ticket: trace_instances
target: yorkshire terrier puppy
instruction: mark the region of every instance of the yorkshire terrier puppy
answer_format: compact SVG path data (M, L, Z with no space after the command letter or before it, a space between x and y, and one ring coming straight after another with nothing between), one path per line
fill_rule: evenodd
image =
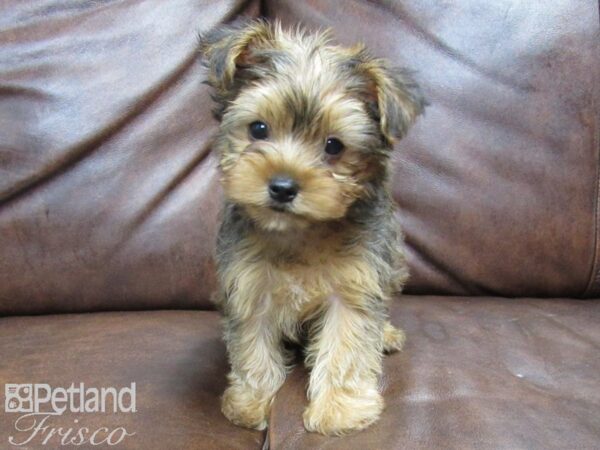
M221 27L201 37L200 45L221 126L215 141L226 201L217 242L217 264L220 287L216 300L224 316L225 339L230 363L229 385L222 398L222 413L235 424L263 430L267 425L271 403L285 379L292 359L283 342L304 343L306 365L310 370L307 407L303 416L306 429L329 435L339 435L366 428L378 418L384 406L377 379L382 369L382 353L401 349L405 335L388 322L388 303L393 293L400 290L408 274L389 184L391 143L402 137L426 105L419 89L407 71L391 67L386 61L372 57L362 45L346 48L332 45L327 31L313 34L298 29L286 30L277 23L252 21Z

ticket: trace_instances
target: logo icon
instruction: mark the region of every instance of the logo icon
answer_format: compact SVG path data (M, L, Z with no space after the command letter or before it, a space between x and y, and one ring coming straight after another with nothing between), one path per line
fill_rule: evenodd
M13 412L28 413L33 412L33 391L32 384L19 384L7 383L5 386L5 412Z

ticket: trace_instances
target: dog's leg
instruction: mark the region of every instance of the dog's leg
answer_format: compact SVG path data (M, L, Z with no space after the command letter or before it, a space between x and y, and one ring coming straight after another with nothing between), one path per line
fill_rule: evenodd
M286 375L286 360L282 345L281 334L269 317L268 312L258 312L245 320L237 320L230 317L225 318L225 336L231 368L228 378L230 384L222 397L222 412L233 423L242 426L261 430L266 428L271 404L275 394L283 383Z
M308 393L310 403L304 413L304 423L307 430L314 431L329 435L340 435L365 428L378 418L383 408L383 400L378 390L378 376L381 371L384 320L383 315L372 309L361 309L347 305L342 298L334 296L327 301L325 312L315 324L311 341L308 348L307 364L311 369Z

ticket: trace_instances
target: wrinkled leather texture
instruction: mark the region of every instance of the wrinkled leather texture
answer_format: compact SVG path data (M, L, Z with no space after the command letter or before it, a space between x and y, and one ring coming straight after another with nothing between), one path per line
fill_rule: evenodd
M401 208L398 217L405 230L411 274L409 292L482 295L580 296L599 292L593 278L598 269L595 263L596 218L600 84L600 44L598 2L561 0L548 2L479 1L347 1L342 8L336 0L300 2L293 0L267 1L266 14L292 24L300 21L310 27L332 27L338 40L344 43L363 41L375 53L414 70L431 105L406 139L398 144L395 160L394 195Z
M488 450L507 449L595 449L600 441L600 359L597 352L600 347L600 303L578 300L521 298L517 299L405 296L393 303L392 322L406 330L407 342L404 351L385 357L382 384L386 407L379 422L362 432L342 438L330 438L303 431L301 415L305 404L306 374L304 370L295 369L277 396L272 412L269 437L272 450L321 449L386 449L475 449Z
M48 425L55 427L87 427L93 431L103 426L112 430L121 426L134 435L115 446L84 446L79 448L102 448L163 450L168 449L260 449L264 440L264 433L234 426L220 413L219 398L226 385L227 360L216 311L147 311L143 312L113 312L86 314L68 314L32 317L10 317L0 319L0 375L1 393L0 448L61 449L60 438L52 438L44 447L38 437L26 446L8 446L8 437L13 436L16 442L23 442L31 433L15 431L14 422L21 414L4 412L4 383L46 383L53 387L65 387L82 382L86 388L123 387L136 383L136 413L67 413L50 419ZM101 439L106 436L101 433L97 436Z
M92 2L80 0L28 2L13 0L0 4L0 313L14 312L27 313L113 309L180 308L210 308L209 296L215 285L212 255L220 197L214 161L210 156L210 140L216 129L211 114L211 103L197 54L198 34L243 12L252 16L258 14L257 2L179 0L167 2L145 1Z
M406 232L411 278L407 291L417 293L577 296L597 294L596 227L599 80L598 5L592 1L556 1L552 5L508 2L403 2L335 1L213 2L182 0L171 2L133 1L91 2L48 0L34 3L10 0L0 7L0 314L156 308L210 308L209 295L214 289L213 245L221 194L209 142L217 127L210 113L212 106L196 50L197 34L240 14L276 16L288 24L301 22L310 27L331 26L341 43L363 41L376 53L415 70L431 105L395 154L394 194L401 207L398 216Z
M301 416L305 401L306 373L296 368L276 397L268 436L271 449L483 449L594 449L600 439L600 360L597 356L600 345L600 302L562 299L520 299L405 296L393 302L392 322L406 330L408 341L403 352L386 356L381 386L387 406L379 422L367 430L345 438L328 438L303 431ZM219 413L218 398L225 386L227 365L216 312L184 311L69 314L34 317L9 317L0 319L0 383L46 382L54 386L65 386L82 381L88 386L124 386L137 382L137 414L68 414L53 421L57 425L69 426L76 417L87 426L123 426L136 434L115 448L138 449L260 449L265 435L233 426ZM1 413L0 434L3 443L12 432L14 414Z

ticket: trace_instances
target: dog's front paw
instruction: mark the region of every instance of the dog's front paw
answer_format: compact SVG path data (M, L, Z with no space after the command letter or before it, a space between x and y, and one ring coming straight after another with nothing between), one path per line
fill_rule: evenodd
M383 346L385 353L390 353L402 350L406 339L405 333L401 329L394 327L389 321L385 323L383 330L383 338L384 342Z
M384 404L382 397L375 389L370 389L363 392L349 392L345 390L337 390L313 400L305 410L303 416L305 429L327 435L338 436L346 434L366 428L379 418Z
M221 409L224 415L234 424L248 428L263 430L267 427L268 416L272 399L260 396L256 391L249 388L238 385L232 385L223 393Z

